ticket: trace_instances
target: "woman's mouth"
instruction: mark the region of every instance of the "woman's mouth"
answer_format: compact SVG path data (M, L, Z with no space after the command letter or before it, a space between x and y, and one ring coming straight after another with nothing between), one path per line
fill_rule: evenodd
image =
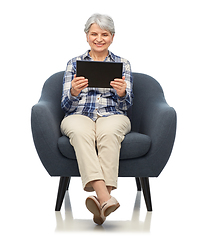
M103 44L101 43L96 43L94 44L98 47L100 47L104 46L104 42Z

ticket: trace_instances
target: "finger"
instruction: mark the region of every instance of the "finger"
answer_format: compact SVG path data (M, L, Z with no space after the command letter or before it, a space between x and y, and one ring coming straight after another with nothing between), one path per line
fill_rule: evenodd
M81 90L82 90L88 87L88 84L87 84L83 86Z
M123 79L119 79L117 78L113 80L116 82L124 82L124 80Z
M111 86L114 86L117 87L115 86L120 87L125 87L126 86L126 82L124 81L115 81L115 80L111 82Z
M121 84L119 85L123 86L127 83L122 79L114 79L113 83L117 84Z
M119 84L114 81L113 81L109 84L113 87L116 88L120 86L120 84Z
M116 86L111 86L118 92L125 90L126 89Z
M75 77L74 79L75 81L84 80L86 78L84 77L80 76L82 77Z
M75 79L72 83L72 85L76 86L83 83L88 83L88 79Z
M76 89L81 90L82 88L86 88L84 87L88 85L88 80L86 79L83 80L80 80L78 81L74 84L72 84L73 88Z
M82 83L81 83L78 85L76 86L80 89L84 87L84 86L88 85L88 82L84 82Z

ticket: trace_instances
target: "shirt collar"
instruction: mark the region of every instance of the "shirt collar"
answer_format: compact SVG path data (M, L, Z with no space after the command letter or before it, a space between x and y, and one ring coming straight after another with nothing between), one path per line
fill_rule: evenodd
M84 61L86 59L92 60L90 59L92 59L90 55L89 54L90 50L89 50L85 52L83 56ZM115 62L115 55L111 52L109 50L109 53L106 59L111 58L109 59Z
M111 59L112 60L115 62L115 55L111 52L109 50L109 55L108 55Z
M91 59L90 55L89 54L90 50L86 51L83 55L83 59L85 60L87 57L87 59Z

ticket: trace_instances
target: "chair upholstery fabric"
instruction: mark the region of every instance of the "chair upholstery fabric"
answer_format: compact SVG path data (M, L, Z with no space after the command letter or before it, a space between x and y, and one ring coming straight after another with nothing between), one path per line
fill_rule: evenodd
M122 144L120 158L119 176L126 177L156 177L160 174L167 162L170 156L174 142L176 130L176 113L174 109L168 105L165 99L163 91L159 83L154 79L148 75L137 73L133 73L133 79L134 105L128 110L128 115L131 121L132 127L132 132L127 135ZM61 99L63 78L64 72L60 72L51 76L44 84L39 102L32 107L31 120L31 124L34 143L40 159L46 169L51 176L80 176L77 163L73 149L67 137L61 135L60 128L60 124L64 116L63 112L60 105Z
M130 133L126 135L124 140L121 145L120 161L121 160L130 159L139 157L145 155L148 151L150 147L151 141L149 136L142 134L141 134L134 132L130 132ZM70 143L69 138L65 136L63 136L59 138L58 142L58 146L61 153L66 157L70 159L76 160L75 152L74 149Z

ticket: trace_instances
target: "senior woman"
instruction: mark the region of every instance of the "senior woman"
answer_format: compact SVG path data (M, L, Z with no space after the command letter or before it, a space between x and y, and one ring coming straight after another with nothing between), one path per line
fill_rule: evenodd
M115 33L114 23L111 17L99 14L94 14L88 20L85 26L85 30L87 41L91 48L84 54L72 59L68 62L63 81L63 91L61 103L61 107L65 112L65 117L61 124L61 129L62 133L70 138L70 144L74 147L84 190L87 191L95 191L98 196L91 196L86 199L86 205L88 209L94 215L93 219L95 223L102 224L108 215L114 211L120 206L117 200L110 195L112 190L117 188L117 183L119 163L119 158L121 143L126 135L131 129L131 125L130 121L126 115L128 109L132 104L133 93L132 92L132 80L130 63L125 59L115 55L108 50L113 41ZM76 60L90 61L123 62L123 75L122 79L114 79L110 84L113 88L88 88L88 80L84 77L76 76Z

